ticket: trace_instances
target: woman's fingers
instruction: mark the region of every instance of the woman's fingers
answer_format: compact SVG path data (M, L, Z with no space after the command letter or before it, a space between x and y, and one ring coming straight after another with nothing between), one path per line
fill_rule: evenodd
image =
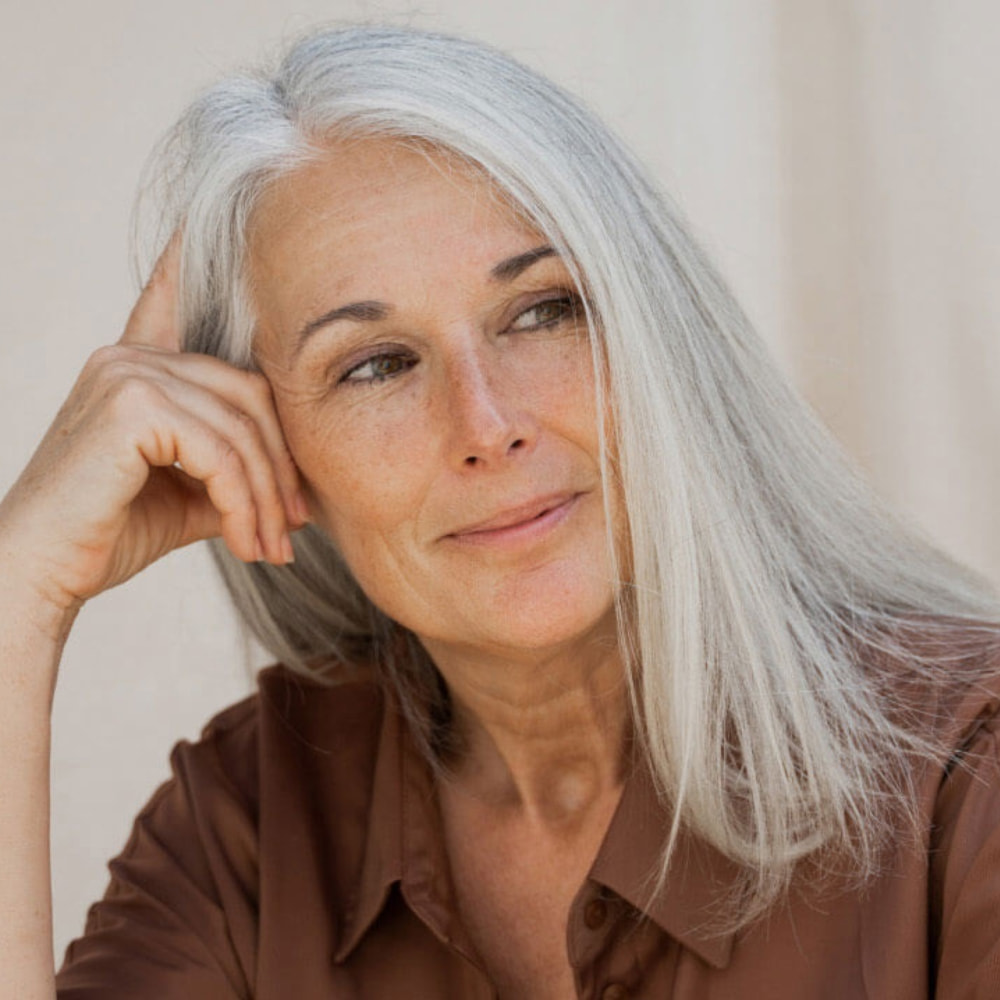
M214 440L231 453L219 455L218 464L231 463L234 469L241 473L249 485L260 551L255 557L283 564L292 558L289 532L291 526L300 527L302 522L292 508L297 485L294 467L281 439L274 443L274 429L269 433L266 426L276 421L263 419L222 397L194 383L175 380L176 384L169 386L170 399L182 410L214 433ZM186 473L208 483L180 454L177 459ZM244 393L257 391L252 384ZM289 483L283 487L281 480L283 476Z
M198 354L172 354L156 350L120 346L111 349L124 365L131 365L146 378L150 378L191 413L208 422L220 434L238 445L252 481L260 487L256 493L269 513L262 541L271 541L285 551L284 537L289 526L301 527L307 519L298 471L286 444L274 406L269 383L262 375L239 370L216 358Z
M274 408L269 384L263 376L242 372L221 361L204 355L180 354L181 339L178 322L178 293L182 232L179 228L171 238L157 262L150 279L135 305L119 344L123 346L152 349L160 355L153 359L179 377L200 380L202 384L223 396L235 410L246 414L255 420L271 458L289 523L300 527L309 515L301 490L298 473L287 447ZM177 364L171 364L175 358L184 365L183 373Z
M168 467L178 463L186 475L202 484L209 499L219 516L219 530L230 551L243 561L255 561L268 557L268 552L262 550L259 543L258 504L239 449L202 420L189 413L169 398L163 397L157 408L156 430L151 429L139 437L137 446L143 458L152 467Z
M241 419L249 419L253 428L258 434L269 459L287 522L297 528L301 527L308 515L301 489L300 476L286 442L275 408L270 384L263 375L239 371L213 358L200 356L190 365L204 371L212 378L213 391L223 399Z
M11 551L23 551L24 582L59 608L68 608L122 582L173 549L197 539L220 535L236 558L282 564L292 559L289 531L307 522L299 474L285 441L268 382L261 375L239 370L215 357L181 352L177 313L180 236L172 238L131 315L121 341L94 352L22 475L0 505L0 532Z
M173 235L155 265L151 276L133 308L119 343L124 344L157 348L161 350L175 352L180 350L181 342L178 318L178 295L182 232L179 228Z
M178 229L167 244L129 318L118 346L142 352L141 362L177 379L169 391L186 396L183 403L191 413L208 422L222 438L231 442L244 463L259 516L258 530L261 556L277 562L287 561L291 554L289 526L300 527L308 518L297 471L289 452L275 412L269 384L262 376L238 370L220 360L201 355L180 353L181 340L178 319L178 289L182 232ZM205 392L185 392L184 383L200 385ZM224 405L214 405L211 395L219 396Z

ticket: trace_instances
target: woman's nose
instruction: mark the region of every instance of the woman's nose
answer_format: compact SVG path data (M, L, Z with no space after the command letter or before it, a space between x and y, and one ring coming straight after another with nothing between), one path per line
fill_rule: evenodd
M446 409L453 455L464 467L487 466L502 462L517 453L531 450L537 435L535 422L525 406L523 398L509 372L504 372L502 361L483 352L469 354L453 365L448 380L449 405Z

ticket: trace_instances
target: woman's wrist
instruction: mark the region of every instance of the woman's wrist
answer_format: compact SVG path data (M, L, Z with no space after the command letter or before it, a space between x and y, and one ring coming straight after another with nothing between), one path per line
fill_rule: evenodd
M63 644L83 602L46 584L41 574L37 552L15 525L10 525L5 518L0 518L0 621L20 621L25 628Z
M10 568L5 561L0 560L0 626L5 634L10 629L31 637L34 641L60 648L64 645L83 602L73 600L48 593L44 585L31 579L14 568Z
M44 588L7 557L11 550L0 548L0 669L0 685L3 691L3 701L20 713L32 714L33 708L43 714L49 713L59 664L65 644L82 603L69 601L63 602L44 592Z

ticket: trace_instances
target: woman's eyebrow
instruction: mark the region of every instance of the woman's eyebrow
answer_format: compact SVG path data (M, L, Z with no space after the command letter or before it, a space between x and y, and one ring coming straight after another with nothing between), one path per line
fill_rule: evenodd
M383 320L391 314L393 307L383 302L370 300L352 303L335 308L307 322L295 336L295 345L293 351L293 361L298 357L310 337L321 328L340 320L347 319L359 322L375 322Z
M515 279L525 270L537 261L557 254L555 250L551 245L543 245L500 262L492 268L490 274L493 279L506 282Z
M365 300L337 307L307 322L295 336L295 345L293 351L293 361L298 357L309 338L318 330L340 320L352 320L356 322L377 322L386 319L393 311L392 305L379 301ZM556 255L555 249L549 245L542 245L499 262L489 272L492 280L504 282L510 282L539 260Z

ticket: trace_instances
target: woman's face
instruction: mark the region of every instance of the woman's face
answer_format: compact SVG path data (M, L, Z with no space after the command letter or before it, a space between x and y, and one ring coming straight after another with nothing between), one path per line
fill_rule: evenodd
M564 265L537 232L501 203L484 180L450 156L423 153L385 140L364 140L332 147L329 156L284 178L269 190L253 220L250 245L252 292L259 322L256 351L272 388L288 443L307 484L316 521L332 537L365 592L378 607L421 637L430 652L541 653L612 631L612 577L602 500L591 345L576 290Z

